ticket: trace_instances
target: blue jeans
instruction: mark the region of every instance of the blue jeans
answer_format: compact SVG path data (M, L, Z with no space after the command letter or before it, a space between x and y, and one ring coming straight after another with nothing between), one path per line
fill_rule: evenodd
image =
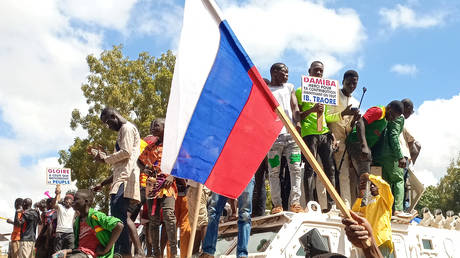
M248 256L248 252L247 247L251 230L252 196L253 198L254 180L254 176L250 181L247 186L238 198L238 232L237 253L237 257ZM208 209L208 223L206 235L203 242L203 252L212 255L215 253L218 233L219 220L228 198L213 192L211 196L210 203Z
M127 213L130 202L130 199L124 197L124 186L125 185L121 184L116 194L111 194L110 209L111 216L115 217L121 220L124 226L122 231L118 239L115 244L114 252L120 254L131 254L131 245L127 223Z

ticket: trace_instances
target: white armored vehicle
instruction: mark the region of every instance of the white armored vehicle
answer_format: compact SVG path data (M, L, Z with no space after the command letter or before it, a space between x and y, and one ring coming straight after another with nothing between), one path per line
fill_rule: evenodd
M314 202L308 202L307 207L308 212L302 213L283 212L278 214L252 218L252 230L248 245L249 257L305 257L305 250L298 239L311 230L316 228L322 236L327 244L331 253L338 253L350 257L364 257L362 251L351 244L346 237L339 210L333 209L328 214L322 214L319 203ZM392 221L392 239L394 243L394 256L398 258L433 257L460 258L460 217L450 212L446 212L447 218L443 217L442 212L435 210L433 216L428 210L424 210L422 219L418 225L415 221L409 224L409 220L397 219ZM221 223L219 230L219 235L215 257L235 257L238 231L237 221ZM415 206L425 189L410 170L410 187L411 211Z
M316 227L325 239L331 252L343 254L348 257L363 257L360 249L356 248L347 240L338 210L332 210L326 214L322 214L320 210L314 211L312 205L319 205L315 202L309 202L309 212L303 213L284 212L274 215L252 218L252 230L248 245L249 257L305 257L305 251L299 241L300 237ZM434 217L429 227L414 222L410 224L393 222L392 226L395 257L401 258L406 257L447 257L451 258L460 257L460 221L457 217L456 223L457 229L453 228L447 229L442 226L438 229ZM215 257L235 257L238 227L236 221L221 224Z

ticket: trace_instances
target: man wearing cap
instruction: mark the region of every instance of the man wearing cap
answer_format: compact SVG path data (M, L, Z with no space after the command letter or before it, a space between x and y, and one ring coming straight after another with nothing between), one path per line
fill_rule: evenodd
M62 204L57 202L61 199L61 192L60 185L57 185L55 190L56 196L52 202L52 206L56 210L57 214L57 221L56 234L54 248L54 253L66 249L74 249L73 221L75 214L75 210L71 207L73 200L73 196L69 194L65 196L64 200Z

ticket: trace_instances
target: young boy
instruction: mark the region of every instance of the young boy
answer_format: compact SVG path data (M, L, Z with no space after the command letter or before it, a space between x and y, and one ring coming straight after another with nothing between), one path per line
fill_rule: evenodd
M14 258L18 258L19 256L19 246L20 242L19 241L21 238L21 228L18 221L22 216L23 211L22 208L23 199L21 198L17 198L14 205L16 210L15 214L14 221L9 219L7 221L8 223L13 224L13 231L11 234L11 253L12 253L11 257Z
M121 233L124 226L120 219L110 216L108 216L101 212L95 210L91 207L93 200L93 194L91 190L81 189L75 195L73 203L73 209L78 212L73 227L75 242L74 249L72 250L67 249L56 254L65 254L69 257L101 257L106 258L114 256L114 245Z
M51 256L54 252L55 241L57 221L57 215L56 211L53 207L54 198L50 198L45 200L46 204L45 205L46 210L42 214L42 223L43 225L35 244L36 250L35 258L47 258ZM73 241L72 246L73 248Z
M152 172L147 181L146 191L149 210L150 227L149 229L151 234L153 250L153 256L157 257L161 255L160 250L160 225L163 220L166 231L172 257L177 256L177 237L175 209L175 201L177 197L177 187L173 176L161 173L161 158L163 146L164 128L164 118L157 118L151 122L151 135L158 137L158 141L147 146L139 157L139 161ZM161 220L161 214L163 218Z
M23 200L23 207L24 211L22 215L18 220L18 224L23 227L21 233L20 245L19 258L27 258L32 257L36 236L37 225L39 224L40 220L40 215L37 210L32 208L32 201L29 197Z

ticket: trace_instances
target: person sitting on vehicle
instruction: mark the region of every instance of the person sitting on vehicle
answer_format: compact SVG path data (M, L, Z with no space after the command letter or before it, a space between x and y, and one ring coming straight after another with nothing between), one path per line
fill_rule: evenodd
M114 256L114 245L121 233L124 226L120 219L112 216L108 216L101 212L94 210L91 206L93 202L93 195L92 191L84 189L79 189L75 195L72 206L78 215L75 219L73 227L75 242L74 249L65 249L53 255L53 257L64 255L64 257L72 257L76 258L89 257L97 257L110 258Z

